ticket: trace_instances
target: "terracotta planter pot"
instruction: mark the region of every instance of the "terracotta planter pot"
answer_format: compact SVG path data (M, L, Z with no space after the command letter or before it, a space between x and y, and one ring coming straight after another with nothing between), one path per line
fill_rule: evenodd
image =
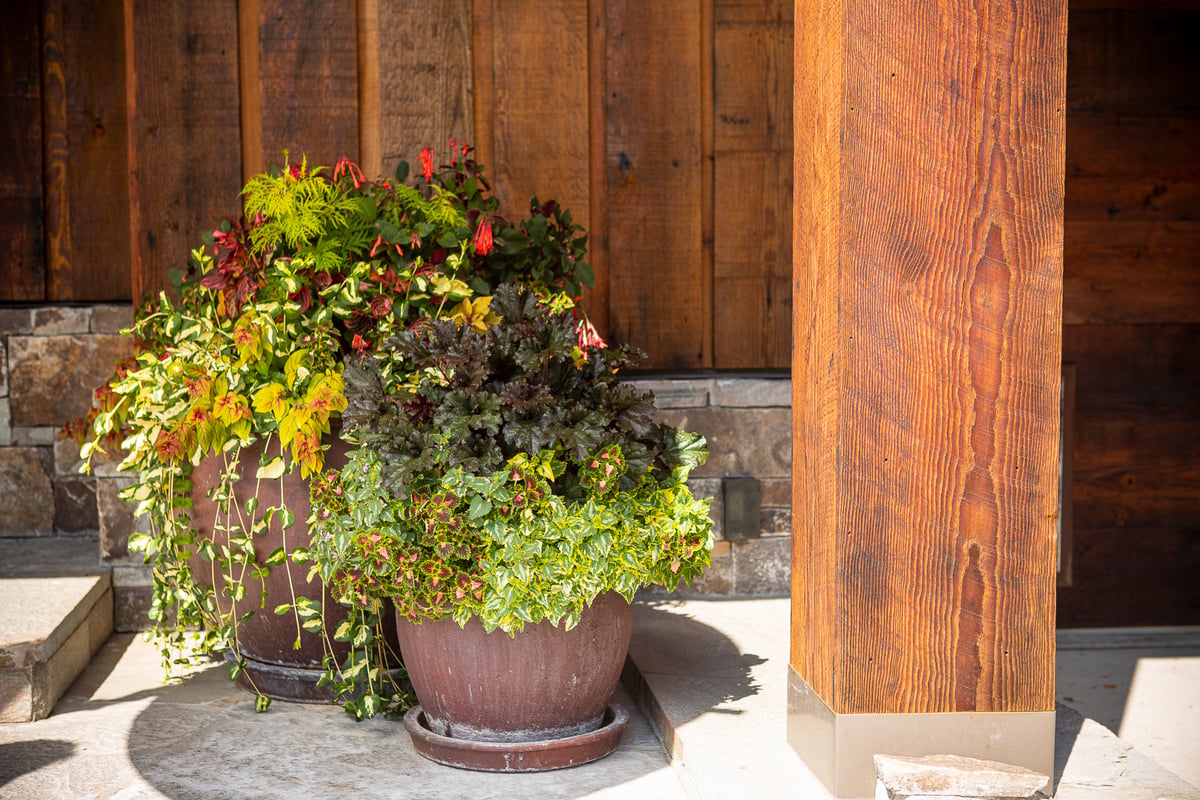
M617 592L601 595L585 610L579 625L568 631L545 622L527 627L513 638L500 630L488 634L474 617L463 630L451 619L415 624L405 619L397 619L399 640L420 706L410 711L405 721L419 752L439 762L474 769L509 771L552 769L590 761L608 754L617 744L628 713L609 705L624 664L632 628L632 608Z
M306 596L317 602L323 592L319 579L306 582L309 565L296 565L290 560L273 568L265 583L267 597L265 607L261 603L262 582L246 574L246 595L236 606L238 616L253 609L254 615L238 625L238 643L247 661L246 676L238 680L245 689L252 690L251 684L273 699L319 703L331 702L333 695L328 687L317 687L324 650L320 634L301 630L301 648L292 649L298 632L294 614L274 615L275 606L292 601L289 577L296 596ZM309 545L310 537L305 521L310 511L309 484L296 473L286 474L281 479L257 481L255 477L263 447L262 441L242 451L239 464L240 480L233 484L237 505L244 510L246 501L257 493L259 514L280 503L280 484L286 505L295 515L296 522L286 531L287 548ZM217 483L222 468L219 459L209 455L194 468L192 478L193 522L200 534L219 546L228 540L226 532L212 532L217 506L205 493ZM260 563L286 541L277 516L265 534L255 539L255 552ZM346 462L349 446L336 437L327 437L326 468L341 468ZM326 622L331 632L346 618L345 609L324 592L325 609L334 613ZM209 582L214 565L195 556L190 563L198 581ZM341 662L349 655L349 647L344 643L332 642L334 655ZM391 638L391 625L384 625L393 649L398 653L398 644ZM278 439L272 442L272 454L278 453ZM216 580L218 593L223 583L219 575ZM223 605L231 599L219 593Z

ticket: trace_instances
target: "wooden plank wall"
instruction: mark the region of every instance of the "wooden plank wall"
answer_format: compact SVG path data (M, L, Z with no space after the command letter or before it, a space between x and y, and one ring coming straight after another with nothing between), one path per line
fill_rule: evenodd
M35 4L23 3L10 10L0 28L0 121L0 148L5 155L0 161L0 302L42 300L44 293L45 275L43 231L41 81L40 59L29 55L39 53L41 48L39 11Z
M1200 624L1200 415L1200 160L1200 94L1195 87L1200 68L1200 3L1171 1L1072 0L1070 10L1064 270L1064 361L1077 366L1074 450L1072 581L1058 591L1059 626Z
M648 368L787 368L790 355L791 82L792 4L784 0L676 0L653 4L623 0L418 0L358 0L351 15L343 4L294 0L223 0L164 5L142 0L43 0L13 17L4 32L4 142L25 157L7 162L0 186L6 251L0 301L117 300L159 291L204 233L237 209L237 192L244 179L281 160L283 149L329 166L342 156L360 159L368 172L391 174L401 158L414 162L423 145L446 152L449 139L474 142L510 218L524 217L532 194L562 202L589 231L600 285L587 295L593 318L612 336L649 352ZM33 48L44 53L40 60L17 57Z

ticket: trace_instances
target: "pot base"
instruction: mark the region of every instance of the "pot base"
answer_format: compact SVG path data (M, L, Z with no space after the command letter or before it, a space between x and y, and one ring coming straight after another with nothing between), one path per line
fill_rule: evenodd
M629 712L621 705L610 704L605 712L600 728L586 733L559 739L525 742L480 742L443 736L430 731L420 705L409 710L404 717L404 724L419 754L438 763L459 768L492 772L528 772L553 770L584 764L606 756L615 750L629 718Z
M318 686L318 682L324 674L324 670L318 667L309 668L285 666L261 661L247 656L244 670L237 678L238 686L254 694L255 689L273 700L302 703L327 705L335 702L335 693L330 686ZM402 668L392 671L392 678L407 686L408 681ZM225 657L226 661L232 663L234 659L232 653L227 651Z

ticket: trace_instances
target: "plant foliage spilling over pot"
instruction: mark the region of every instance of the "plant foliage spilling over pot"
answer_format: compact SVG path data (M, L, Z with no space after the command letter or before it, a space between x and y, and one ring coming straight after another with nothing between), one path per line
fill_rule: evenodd
M408 668L421 705L405 719L419 752L444 763L488 770L526 762L531 769L554 768L605 755L616 745L621 725L598 732L629 644L630 601L642 585L690 582L710 561L712 535L707 502L694 499L685 481L706 455L704 438L652 421L652 396L620 382L615 374L633 355L627 349L609 349L573 316L571 300L510 285L497 288L487 316L476 324L446 320L395 335L375 354L346 368L346 434L359 445L343 468L312 482L315 560L338 598L353 605L372 607L383 597L395 603L401 639L417 648ZM552 685L533 697L523 693L549 673L574 677L575 685ZM537 758L548 731L562 760ZM534 658L515 645L526 638L532 647L568 659ZM555 702L582 692L590 686L582 703ZM578 627L585 636L560 638ZM588 666L608 664L594 676ZM594 652L604 640L611 652ZM412 722L424 715L426 730Z
M671 589L698 576L710 560L712 537L706 502L693 499L686 482L689 472L707 456L703 437L652 421L652 396L619 381L615 372L631 360L631 350L606 348L573 318L569 301L510 286L498 287L490 308L498 320L491 325L441 321L396 335L376 354L347 368L347 433L359 444L344 469L312 484L317 533L313 545L317 563L342 599L361 604L378 597L392 598L401 616L413 621L451 616L461 625L476 616L486 629L514 633L543 619L573 627L587 603L612 590L631 600L639 586L656 583Z
M245 215L225 221L192 255L187 272L176 273L178 296L160 295L138 309L132 331L139 349L97 393L90 416L67 426L81 441L85 470L104 448L124 451L120 468L138 475L123 495L147 521L129 543L153 566L152 620L166 661L186 660L184 652L233 652L232 677L245 668L237 633L249 613L293 614L298 648L302 630L351 643L358 652L341 665L326 660L339 690L346 692L379 674L378 643L371 634L370 613L360 606L348 620L327 627L320 597L306 597L293 587L286 598L246 598L247 586L287 563L302 565L315 578L303 522L285 502L260 506L257 490L240 502L232 489L237 481L278 482L288 475L321 476L331 428L346 406L343 366L348 357L376 352L393 334L419 330L438 319L476 326L489 318L490 293L498 283L515 277L549 291L577 293L592 277L582 258L586 243L567 211L533 199L530 218L515 225L503 218L470 148L452 141L448 161L436 167L431 150L421 152L420 175L409 184L407 165L402 163L394 180L367 180L355 164L343 159L332 171L285 159L283 167L251 178L243 191ZM191 515L191 470L205 458L220 460L220 477L209 495L219 509L205 529L223 532L219 542L199 535ZM293 529L292 543L261 554L255 547L270 527ZM242 453L258 442L262 455L243 479ZM380 688L368 685L369 713L380 708Z

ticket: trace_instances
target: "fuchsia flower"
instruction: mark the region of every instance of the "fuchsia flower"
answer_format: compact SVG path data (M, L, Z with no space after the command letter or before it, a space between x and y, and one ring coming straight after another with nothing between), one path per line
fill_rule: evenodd
M590 347L603 349L607 348L607 344L590 320L585 317L580 319L576 328L579 349L585 351Z
M431 148L427 147L422 149L420 156L422 175L426 181L431 180L433 173L433 153Z
M356 163L342 156L339 160L334 170L334 179L336 180L340 178L342 174L349 174L356 189L361 188L361 185L367 181L361 170Z
M476 253L480 255L485 255L492 250L494 242L491 221L486 219L480 221L475 234L474 243Z

